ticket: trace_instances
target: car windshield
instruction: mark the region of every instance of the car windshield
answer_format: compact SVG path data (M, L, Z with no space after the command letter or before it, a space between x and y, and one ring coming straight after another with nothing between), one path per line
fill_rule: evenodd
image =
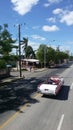
M55 81L54 81L50 79L48 80L48 84L56 84Z

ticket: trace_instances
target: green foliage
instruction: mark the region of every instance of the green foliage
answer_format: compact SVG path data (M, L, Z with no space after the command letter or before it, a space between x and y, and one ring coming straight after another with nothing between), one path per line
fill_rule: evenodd
M8 25L6 24L4 24L3 28L1 25L0 28L0 54L2 55L1 66L2 68L2 66L5 67L5 64L3 65L4 62L8 64L11 60L11 56L10 53L12 50L14 46L13 47L13 43L15 43L15 40L12 39L12 35L9 33L8 29Z
M1 58L4 59L6 64L9 64L13 66L16 66L16 61L20 60L18 59L20 58L16 55L12 55L8 56L9 55L5 55Z
M73 60L73 56L72 55L69 57L72 62Z
M5 55L9 55L12 50L12 43L16 42L10 37L12 36L7 29L8 25L6 24L4 24L4 29L1 29L0 36L0 54Z
M56 64L61 63L65 60L63 59L68 59L69 57L69 55L65 52L63 52L58 49L56 50L51 47L47 47L45 44L41 44L39 47L38 51L37 52L36 56L40 61L42 63L46 62L47 65Z
M49 63L53 61L54 63L55 61L55 51L52 47L48 47L47 52L47 62L49 62Z
M55 63L57 63L61 62L62 63L64 59L68 59L69 57L69 55L65 52L59 51L55 51Z
M6 68L6 64L5 60L0 60L0 69L2 69Z
M39 59L41 63L44 63L44 55L47 48L47 46L43 44L42 43L39 47L39 48L36 54L37 59Z
M25 49L28 45L28 38L24 38L23 36L23 44L25 44Z
M25 50L25 54L26 58L34 58L35 56L33 49L31 46L27 46L27 48Z

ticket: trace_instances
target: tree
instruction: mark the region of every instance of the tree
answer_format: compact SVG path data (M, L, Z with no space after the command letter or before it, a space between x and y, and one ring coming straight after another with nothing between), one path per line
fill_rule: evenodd
M38 58L42 66L44 64L48 66L61 63L64 62L64 59L68 59L69 57L69 55L65 52L61 52L58 47L57 50L53 49L52 47L48 47L44 44L42 44L38 47L40 48L38 49L36 54L37 60Z
M69 57L69 56L66 52L58 51L56 49L55 54L55 63L58 64L63 62L65 60L63 59L68 59Z
M23 36L22 45L24 45L23 48L23 50L25 54L25 58L35 58L35 54L32 47L30 46L28 46L28 38L24 38Z
M47 62L49 65L49 66L53 64L54 64L55 60L55 51L52 47L48 47L47 52Z
M25 44L25 49L28 45L28 38L24 38L23 36L23 44Z
M24 36L22 42L23 47L22 47L25 54L25 59L26 57L26 51L28 44L28 38L24 38Z
M14 41L11 36L12 36L7 29L8 29L8 25L6 24L4 24L3 28L1 25L0 28L0 54L2 55L2 59L3 59L8 63L10 59L10 52L11 52L13 47L13 43L15 43L15 39Z
M47 46L45 44L41 44L39 47L39 49L38 49L36 54L37 60L38 58L41 64L42 67L43 64L46 65L46 61L47 57L46 59L47 51Z
M35 54L32 47L31 46L27 46L26 51L25 49L26 58L34 58L35 56Z
M12 48L15 49L16 49L16 54L18 57L19 46L15 45L12 45Z

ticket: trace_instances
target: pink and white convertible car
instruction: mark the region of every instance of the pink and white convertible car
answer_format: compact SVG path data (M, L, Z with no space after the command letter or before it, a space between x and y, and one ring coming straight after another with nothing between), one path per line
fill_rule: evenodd
M64 80L63 77L55 76L51 76L51 77L47 79L48 80L42 83L43 84L38 85L37 90L38 92L44 95L57 95L61 89L64 84Z

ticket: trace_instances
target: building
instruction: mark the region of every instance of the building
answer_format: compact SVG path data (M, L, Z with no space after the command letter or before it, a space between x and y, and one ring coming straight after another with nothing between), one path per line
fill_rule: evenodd
M21 59L21 68L23 69L27 69L28 70L32 68L33 69L37 68L39 64L39 60L35 59ZM19 63L18 61L17 67L19 70Z

